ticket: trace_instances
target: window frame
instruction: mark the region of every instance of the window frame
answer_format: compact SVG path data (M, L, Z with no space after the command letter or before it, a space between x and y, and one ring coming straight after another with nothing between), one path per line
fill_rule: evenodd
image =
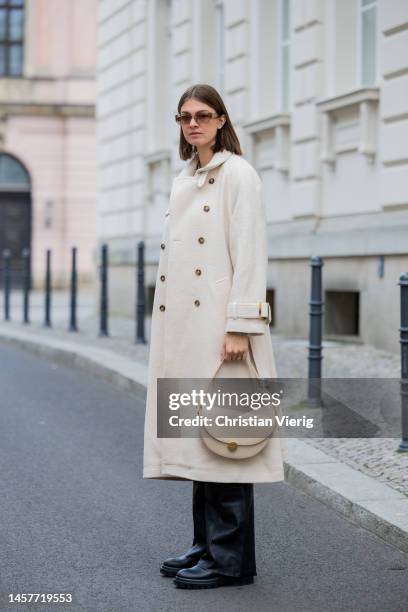
M356 76L357 80L356 87L373 87L378 86L379 76L379 33L378 4L378 0L369 0L368 4L364 5L362 0L356 0L357 4L357 72ZM363 40L363 14L374 8L375 12L375 30L374 35L375 47L374 60L375 64L374 69L374 79L370 82L364 80L364 73Z
M5 10L5 32L4 39L0 38L0 48L4 47L4 71L0 64L0 78L18 78L23 76L24 70L24 59L25 37L25 0L19 5L13 4L11 0L0 0L0 10ZM20 12L22 15L22 29L21 38L15 39L11 39L11 21L10 17L13 12L15 13ZM19 65L19 70L15 74L11 72L11 63L10 59L11 55L10 51L12 47L19 47L21 50L21 59Z
M290 112L292 103L291 70L291 4L291 0L279 0L278 7L277 23L278 59L278 68L277 72L278 76L279 104L279 112ZM284 80L283 51L285 47L288 51L287 83L286 84L287 89L284 88ZM283 26L284 6L287 2L288 18L288 30L287 37L284 38Z
M215 17L216 45L216 77L217 87L220 95L223 95L225 91L225 8L223 0L214 0Z

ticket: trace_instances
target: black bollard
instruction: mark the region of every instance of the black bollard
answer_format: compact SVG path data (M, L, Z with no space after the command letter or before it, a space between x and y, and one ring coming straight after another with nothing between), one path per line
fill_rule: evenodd
M324 264L319 256L313 256L310 261L311 263L311 298L309 302L310 308L309 312L310 318L308 357L309 362L308 371L308 396L305 404L310 407L322 407L320 382L321 378L322 344L322 319L323 311L322 288L322 267Z
M77 326L76 307L77 309L77 278L76 257L77 251L76 247L72 247L71 264L71 271L70 294L70 316L69 331L78 331Z
M29 322L29 303L30 281L30 251L27 247L22 250L23 266L23 323L28 324Z
M11 253L10 249L4 249L2 254L3 258L3 273L4 295L4 318L6 321L10 320L10 302L11 280Z
M401 274L399 284L401 288L400 293L400 332L401 358L401 379L400 383L401 395L401 416L402 438L401 442L398 448L398 452L408 452L408 272Z
M136 317L136 337L135 342L144 344L146 343L145 336L145 293L144 270L144 242L143 240L138 243L137 250L137 284L136 282L137 290Z
M51 327L51 250L47 248L46 255L46 262L45 285L45 314L44 327Z
M99 336L108 336L108 266L108 244L103 244L101 248L101 255L100 278L101 283L100 304L100 325Z

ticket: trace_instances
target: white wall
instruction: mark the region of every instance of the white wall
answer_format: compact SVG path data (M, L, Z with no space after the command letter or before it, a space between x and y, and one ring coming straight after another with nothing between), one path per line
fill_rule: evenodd
M369 88L360 86L360 0L292 0L290 14L290 108L281 108L281 50L279 39L282 0L224 0L224 33L221 41L216 29L217 9L215 0L100 0L98 22L98 89L99 237L109 240L118 262L132 260L136 238L146 237L152 262L157 258L163 213L167 205L171 178L183 166L178 156L178 130L173 117L180 94L195 81L216 85L223 77L225 102L236 127L246 157L253 163L263 178L269 224L270 256L276 260L308 256L317 251L323 256L349 256L351 247L346 237L356 230L362 238L353 242L353 255L393 254L406 253L406 240L392 237L393 228L407 225L408 217L408 37L406 0L377 0L377 79ZM223 66L217 54L223 48Z

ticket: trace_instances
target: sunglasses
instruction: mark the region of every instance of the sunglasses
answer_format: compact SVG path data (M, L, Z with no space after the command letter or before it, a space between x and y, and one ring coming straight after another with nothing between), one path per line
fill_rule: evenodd
M193 117L195 122L199 125L204 124L208 124L211 119L219 116L218 113L206 111L199 111L193 116L188 113L182 114L181 115L177 114L175 116L175 120L177 124L185 126L190 124L192 117Z

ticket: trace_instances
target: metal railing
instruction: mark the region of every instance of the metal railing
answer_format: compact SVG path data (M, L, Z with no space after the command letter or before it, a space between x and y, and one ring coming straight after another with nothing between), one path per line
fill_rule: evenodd
M311 275L309 308L308 380L309 384L306 402L307 407L316 408L323 407L319 382L322 377L322 327L324 310L322 274L323 260L318 256L312 256L310 260ZM12 259L10 251L6 249L1 255L0 276L4 292L4 321L10 321L10 293L18 288L23 291L23 323L27 324L31 321L29 317L31 280L31 266L29 249L24 249L21 254L21 260ZM408 271L401 274L399 279L400 291L400 314L401 378L400 384L401 406L401 421L402 439L397 451L408 452ZM134 343L146 344L145 331L146 306L145 291L145 248L144 241L140 241L137 246L136 261L135 334ZM109 261L108 244L102 244L100 253L99 278L100 282L99 305L99 337L109 337L108 275ZM77 314L77 248L73 246L71 254L71 274L68 331L78 333ZM46 253L46 260L44 284L44 327L52 327L52 312L52 252L48 249Z

